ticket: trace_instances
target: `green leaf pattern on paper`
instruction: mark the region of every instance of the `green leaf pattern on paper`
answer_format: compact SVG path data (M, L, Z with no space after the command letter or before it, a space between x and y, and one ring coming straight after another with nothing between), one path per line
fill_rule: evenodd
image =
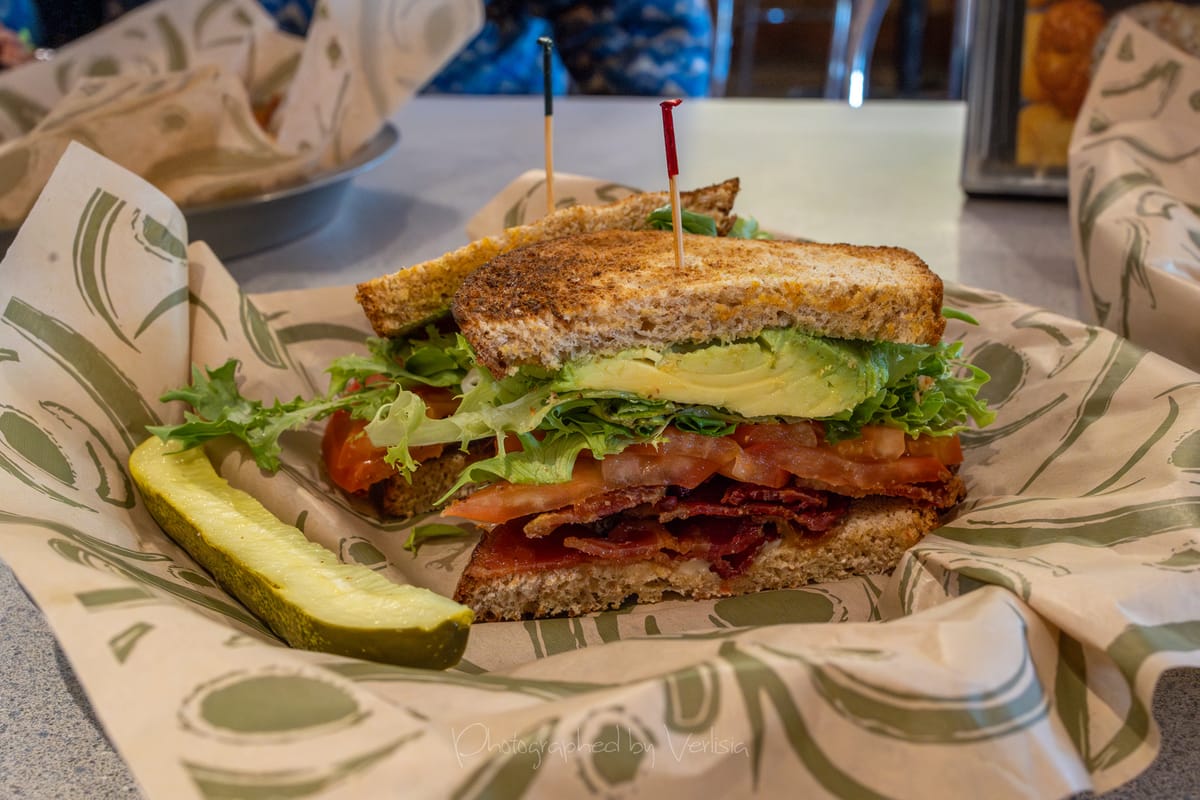
M80 670L97 670L97 685L128 686L150 665L170 677L145 686L146 717L161 735L153 766L202 798L346 796L399 775L417 776L412 792L445 796L653 796L671 774L697 794L743 795L787 785L799 796L882 797L894 790L863 767L863 753L878 753L912 765L913 792L934 796L941 776L958 779L980 759L1012 765L1066 797L1085 777L1108 782L1146 762L1155 745L1149 703L1153 678L1170 666L1200 663L1200 379L1102 329L1053 315L990 293L949 285L948 302L980 319L979 327L949 322L969 359L995 375L986 395L999 415L994 426L965 438L969 499L905 556L893 574L712 601L633 605L579 618L476 625L464 663L442 673L288 650L156 529L129 483L125 460L150 424L178 411L155 400L189 365L186 338L171 359L152 355L163 336L185 336L190 323L206 330L204 359L240 358L252 389L290 396L317 380L330 354L356 345L363 333L347 299L305 307L269 296L246 296L208 263L203 284L189 287L178 246L127 201L121 214L138 224L107 224L122 192L87 186L77 204L91 256L46 263L44 278L65 291L0 295L0 549L52 619L85 619L73 632ZM332 489L317 462L319 429L286 438L283 470L272 478L240 465L237 450L214 456L228 478L251 491L272 487L277 513L348 561L448 594L470 554L469 542L429 543L415 555L403 549L407 524L378 522L364 504ZM123 301L117 269L169 278L139 305ZM127 695L101 688L93 695L103 718ZM1181 210L1147 201L1146 212L1180 214ZM490 748L467 737L490 734Z
M500 755L487 761L479 767L450 795L453 800L460 800L492 798L518 798L524 795L536 777L551 743L557 720L551 719L537 724L514 739L510 746L502 749Z
M664 676L663 681L665 700L664 722L670 730L682 733L701 733L710 729L718 716L722 703L720 675L716 667L707 661Z
M124 508L132 508L135 502L133 485L123 460L104 438L99 429L67 407L57 402L46 400L40 404L77 443L82 443L90 460L95 478L94 494L103 502Z
M216 591L202 592L189 583L176 581L165 567L173 562L171 557L158 553L149 553L113 544L101 538L83 532L66 524L0 511L0 527L22 525L40 529L58 536L47 539L49 549L66 561L119 575L144 589L150 590L163 602L169 597L173 597L222 616L271 637L265 626L239 606L225 599L222 593ZM86 605L98 607L94 595Z
M237 797L246 800L276 800L280 798L303 798L316 796L328 789L334 789L354 778L390 756L414 737L407 736L398 738L360 754L325 767L296 768L291 770L266 772L252 769L226 768L202 764L185 757L181 763L200 795L207 800L232 800Z
M229 0L213 0L198 10L187 30L180 30L188 11L177 8L166 8L159 13L138 15L121 21L120 39L125 46L114 52L102 42L90 42L60 50L53 62L38 67L45 75L31 81L11 80L0 91L0 112L8 116L15 131L25 132L33 128L60 97L88 77L138 73L154 75L189 69L198 62L209 62L224 53L237 52L252 35L245 24L237 24L240 3ZM30 97L30 82L37 91Z
M1010 675L983 690L968 694L957 694L901 691L855 676L841 668L810 665L810 673L818 695L856 725L884 737L915 743L962 744L1005 736L1038 723L1045 717L1048 707L1047 697L1035 671L1031 654L1024 650Z
M10 89L0 89L0 112L7 116L15 129L22 133L29 131L46 115L47 109L42 103ZM6 172L5 181L12 180Z
M1077 408L1072 422L1064 434L1058 447L1036 469L1022 488L1021 493L1029 488L1052 463L1059 458L1081 438L1090 426L1103 417L1117 392L1129 377L1144 353L1124 340L1114 341L1103 371L1095 379L1085 395L1084 400Z
M181 241L169 227L150 216L139 214L141 225L140 233L137 237L150 252L159 255L167 262L186 264L187 255L185 242Z
M764 756L767 732L768 708L772 721L777 720L783 729L785 741L794 755L826 792L835 797L880 798L886 797L856 780L850 766L842 767L831 761L820 745L820 738L813 733L788 686L779 673L762 658L730 641L720 645L719 656L733 670L738 690L742 698L751 733L752 786L757 787L766 764Z
M122 441L125 452L130 452L142 438L147 425L158 424L162 421L127 375L91 339L59 320L17 298L12 298L0 317L0 322L10 327L64 371L93 399L101 413L108 417Z
M140 622L133 625L110 640L109 644L113 654L118 662L123 663L127 661L141 639L153 631L154 626L144 622Z
M118 338L128 346L134 347L119 327L107 280L108 264L108 244L109 238L125 204L110 193L97 189L89 202L84 216L76 229L72 254L75 268L75 285L90 311L101 318Z
M243 293L241 297L240 312L241 327L247 339L261 363L276 369L286 369L287 365L282 347L279 343L276 334L269 324L269 319L260 312L249 297Z
M64 494L65 490L76 489L76 472L57 440L39 427L32 417L17 408L0 405L0 468L12 478L29 488L46 496L71 506L85 508L85 504Z
M1166 54L1153 35L1130 22L1117 57L1105 59L1093 81L1100 91L1093 93L1083 113L1089 118L1106 120L1103 126L1077 130L1072 148L1070 178L1071 218L1078 271L1096 320L1113 331L1192 368L1200 368L1200 328L1193 310L1200 301L1200 287L1195 283L1200 257L1188 233L1200 225L1200 148L1194 136L1196 100L1200 95L1200 76L1194 64Z

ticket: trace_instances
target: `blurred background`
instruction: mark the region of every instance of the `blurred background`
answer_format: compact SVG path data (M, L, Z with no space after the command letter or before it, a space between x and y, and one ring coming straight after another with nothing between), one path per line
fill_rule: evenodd
M738 0L711 0L718 33L728 32L728 69L723 88L718 74L713 93L730 96L825 97L831 55L840 34L848 41L850 34L850 6L868 4L834 0ZM875 3L882 9L867 81L871 98L913 98L936 99L961 97L961 75L952 75L951 63L956 33L955 0L896 0ZM722 49L718 41L718 68Z

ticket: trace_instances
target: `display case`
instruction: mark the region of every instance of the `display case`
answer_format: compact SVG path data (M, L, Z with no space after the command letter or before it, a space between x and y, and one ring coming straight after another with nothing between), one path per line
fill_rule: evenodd
M1117 0L974 0L969 6L971 25L966 96L968 105L962 181L963 190L974 195L1015 195L1065 198L1067 193L1067 153L1074 121L1087 90L1093 64L1106 44L1113 17L1120 12L1132 13L1146 26L1159 28L1169 36L1187 34L1198 3L1134 3Z

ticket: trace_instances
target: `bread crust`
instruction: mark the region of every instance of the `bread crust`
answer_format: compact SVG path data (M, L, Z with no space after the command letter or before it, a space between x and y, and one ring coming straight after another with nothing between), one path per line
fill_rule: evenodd
M577 615L617 608L635 595L639 603L656 603L672 595L693 599L709 599L839 580L853 576L888 572L896 566L904 552L941 523L936 509L902 499L876 496L853 501L849 514L834 528L814 539L793 533L768 543L744 572L730 579L722 579L701 559L663 561L654 559L616 562L594 561L571 567L492 575L483 572L476 561L477 547L458 584L454 599L474 609L477 621L501 621Z
M556 370L573 358L612 354L629 349L742 338L769 328L797 327L821 336L935 345L944 333L942 281L916 254L902 248L723 238L685 235L685 270L676 269L672 233L663 231L603 231L529 245L499 256L464 279L451 307L457 322L484 365L500 376L528 363Z
M453 486L469 463L484 457L490 452L490 442L475 442L465 452L458 449L448 449L439 457L423 461L408 479L397 472L371 487L372 497L383 515L389 518L402 520L433 510L437 503ZM450 499L456 499L469 493L474 488L468 485Z
M532 223L507 229L499 235L478 240L442 256L356 285L356 298L377 335L385 337L401 336L442 316L449 310L452 297L465 277L492 259L513 249L549 239L608 229L645 229L650 212L670 202L666 192L637 193L604 206L572 206L560 209ZM741 184L737 177L721 183L682 193L681 202L685 208L713 217L721 234L728 233L735 220L731 211Z

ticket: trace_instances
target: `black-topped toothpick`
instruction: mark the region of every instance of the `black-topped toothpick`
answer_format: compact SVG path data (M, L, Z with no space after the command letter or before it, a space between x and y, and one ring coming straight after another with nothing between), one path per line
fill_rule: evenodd
M544 96L544 132L546 203L547 213L553 212L555 208L553 166L553 97L552 58L553 40L549 37L538 37L537 42L541 45L542 49Z

